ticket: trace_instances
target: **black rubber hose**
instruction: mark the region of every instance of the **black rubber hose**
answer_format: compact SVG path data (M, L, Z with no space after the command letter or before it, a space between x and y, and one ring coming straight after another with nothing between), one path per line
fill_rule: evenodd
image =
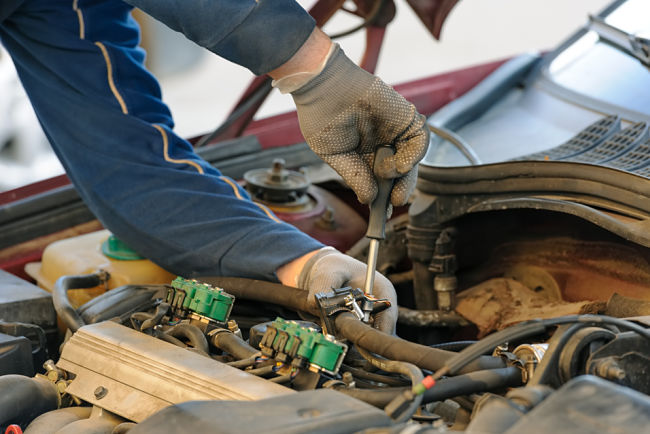
M416 310L407 308L400 306L398 309L399 314L398 319L398 323L405 325L416 327L457 327L469 325L470 323L454 311L449 312L438 310Z
M187 348L187 345L182 341L161 331L157 330L153 330L153 336L159 339L177 346L183 348Z
M352 313L340 313L335 320L336 329L341 335L356 345L388 359L409 362L423 369L435 371L443 367L450 359L459 353L437 349L404 340L398 337L387 334L375 329L360 321ZM479 370L503 368L505 364L502 359L489 356L481 356L463 368L459 373L466 373Z
M512 326L488 336L458 353L454 353L454 357L447 362L445 366L433 374L434 380L446 375L452 375L461 372L481 355L502 343L515 341L544 333L548 327L577 323L587 325L600 326L604 324L613 325L626 330L631 330L650 340L650 330L633 322L622 319L601 315L584 314L586 315L571 315L546 319L537 319L524 322Z
M475 393L482 393L512 387L522 386L522 374L520 369L516 367L507 367L498 369L484 370L438 380L435 385L424 393L422 402L427 403L439 401L463 395L467 395ZM402 387L392 387L381 389L355 389L337 388L336 390L347 395L363 401L376 407L383 408L393 399L408 388Z
M131 314L130 319L132 327L136 330L140 330L141 332L142 323L145 323L143 322L152 318L154 314L146 312L135 312Z
M251 300L261 301L267 303L271 303L279 305L295 310L304 311L316 316L320 316L320 312L314 304L308 302L308 291L271 282L244 278L228 277L199 277L198 280L223 289L236 297Z
M410 362L422 368L434 371L445 365L446 361L457 354L456 353L428 347L407 341L395 336L388 335L373 328L361 322L352 314L345 313L337 315L335 323L337 328L343 336L356 344L388 359ZM240 298L275 304L321 316L319 310L312 304L308 303L308 292L303 290L275 283L251 279L230 277L202 277L197 280L222 288L228 293ZM487 356L482 356L459 371L463 373L486 369L502 368L506 365L500 358Z
M95 287L107 281L109 277L107 272L99 272L93 274L73 276L62 276L56 281L52 295L54 307L59 317L68 328L74 333L81 327L85 325L84 321L71 304L67 295L67 291L73 289L82 289Z
M216 347L231 355L238 360L249 359L259 354L260 351L251 346L242 339L228 330L222 329L210 333L210 342Z
M191 345L202 354L209 356L209 351L208 342L204 334L198 327L188 324L180 323L164 331L166 335L176 338L184 338L190 341Z
M35 418L44 413L57 409L60 405L60 396L54 384L47 380L42 378L32 378L20 375L5 375L0 377L0 426L12 423L18 424L22 426L26 426Z
M165 315L169 312L170 305L164 302L159 304L156 308L154 315L147 319L143 321L140 327L140 331L144 331L150 328L152 328L160 324L160 322Z
M358 352L369 362L375 367L388 372L401 374L410 378L412 386L421 383L424 378L422 371L416 366L410 363L406 362L382 359L371 354L361 347L357 347ZM394 418L397 423L402 423L408 421L418 409L423 399L422 395L413 396L410 392L410 387L401 393L409 396L410 404L403 410L391 410L391 405L392 401L387 404L385 410L390 416Z
M523 384L522 372L520 368L512 366L503 368L478 371L453 377L450 377L438 380L434 386L426 391L423 396L423 402L426 403L440 401L457 396L479 393L511 387L517 387Z

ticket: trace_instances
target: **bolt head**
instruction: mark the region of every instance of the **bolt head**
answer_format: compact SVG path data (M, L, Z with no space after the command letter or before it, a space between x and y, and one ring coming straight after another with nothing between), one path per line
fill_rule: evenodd
M101 386L100 386L96 388L94 392L94 395L98 400L103 398L107 395L108 391L105 387Z

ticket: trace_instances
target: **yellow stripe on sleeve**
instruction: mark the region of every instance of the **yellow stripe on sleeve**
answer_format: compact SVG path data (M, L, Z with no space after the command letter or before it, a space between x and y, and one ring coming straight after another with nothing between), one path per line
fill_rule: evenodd
M111 61L106 48L103 43L99 42L95 42L95 45L99 47L102 53L106 63L107 69L108 83L111 90L113 94L117 100L124 114L129 114L125 103L122 97L116 87L114 83L113 76L113 69Z
M237 186L233 181L226 177L222 176L219 178L221 179L230 185L233 190L236 197L241 200L245 200L241 195ZM278 223L282 222L265 206L256 202L252 202L256 205L265 212L265 213L269 218Z
M203 168L196 162L191 160L181 159L174 159L169 156L169 143L167 134L165 130L159 125L153 125L153 127L157 129L160 133L162 137L163 141L164 159L169 162L179 164L187 164L193 166L200 174L204 174Z

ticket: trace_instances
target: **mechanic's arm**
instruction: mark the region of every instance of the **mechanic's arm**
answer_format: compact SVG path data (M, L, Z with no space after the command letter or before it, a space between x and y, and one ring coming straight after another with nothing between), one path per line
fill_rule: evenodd
M31 0L24 2L0 23L0 40L11 54L21 79L50 142L83 200L104 225L138 252L171 272L188 277L207 276L237 276L274 281L278 268L307 253L322 248L323 244L278 219L265 207L252 202L243 188L196 155L191 144L174 133L172 115L162 100L158 83L144 67L144 52L138 47L139 35L138 26L130 16L131 7L120 1L75 1L75 11L67 0ZM276 56L268 65L269 70L282 64L292 57L313 31L313 21L296 3L283 0L259 1L236 0L202 1L183 0L174 5L187 12L206 19L202 29L203 35L225 52L246 56L251 66L262 60L254 49L246 50L247 44L238 45L248 31L260 33L260 20L276 4L280 10L278 22L291 24L302 39L291 44L285 40ZM156 6L174 6L173 1L153 1ZM201 3L209 10L199 11Z
M284 0L241 0L239 12L247 10L249 14L238 14L230 31L223 39L214 38L214 28L196 22L197 7L204 21L210 22L214 9L201 2L184 2L186 7L169 8L179 0L127 0L215 53L247 67L256 74L267 73L274 79L274 85L284 93L291 93L295 101L303 135L310 146L322 159L335 169L355 192L362 203L369 204L375 197L377 188L372 169L375 150L381 145L392 145L396 151L394 156L384 161L379 171L381 176L396 179L391 196L392 205L404 205L414 187L417 176L416 164L424 156L428 142L428 131L424 125L425 119L409 102L378 78L364 71L347 58L339 46L333 46L329 38L314 25L304 12L295 8L296 2ZM350 285L362 287L365 276L365 265L332 249L313 250L280 267L276 274L284 284L308 289L313 293ZM389 281L378 273L375 285L375 295L392 300L393 307L379 316L376 325L385 331L392 332L397 316L396 294ZM231 4L226 0L219 4Z
M406 203L416 180L416 164L424 155L429 139L423 116L419 115L413 106L379 79L362 70L348 59L343 53L323 32L316 28L304 44L289 61L269 72L275 86L285 93L291 92L296 103L303 134L311 148L334 168L354 190L362 203L371 203L377 190L371 166L376 148L381 145L393 145L397 152L393 158L385 162L382 168L383 176L397 179L391 197L392 204L399 205ZM312 297L314 293L344 286L363 287L366 265L331 248L325 248L310 252L278 269L277 276L283 284L308 289ZM393 306L376 317L375 326L389 333L393 331L397 316L397 302L393 286L384 276L376 272L375 295L379 298L388 298Z
M291 93L295 102L303 135L311 148L327 163L336 170L353 190L362 203L368 204L375 198L377 187L371 166L376 148L383 145L392 145L396 151L394 156L385 160L379 170L381 177L396 178L390 200L393 205L404 205L414 188L417 176L416 164L424 157L428 143L428 130L425 126L425 118L416 111L415 107L377 77L364 71L350 60L338 46L331 47L330 39L315 27L315 21L294 0L125 0L173 28L183 33L190 39L220 56L246 67L256 74L268 74L275 79L275 86L285 93Z

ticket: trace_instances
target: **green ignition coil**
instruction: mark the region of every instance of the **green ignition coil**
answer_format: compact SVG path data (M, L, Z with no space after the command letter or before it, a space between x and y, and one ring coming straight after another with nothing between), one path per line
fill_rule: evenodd
M283 363L288 363L297 368L308 368L315 372L322 371L332 375L336 374L342 362L347 350L347 346L328 335L324 335L311 328L303 327L294 321L287 321L278 317L267 329L260 343L263 355L273 358Z
M168 292L166 302L175 308L193 312L197 314L215 321L226 323L231 312L235 297L225 292L222 288L214 287L208 284L199 282L195 280L188 280L178 276L171 284L171 288Z

